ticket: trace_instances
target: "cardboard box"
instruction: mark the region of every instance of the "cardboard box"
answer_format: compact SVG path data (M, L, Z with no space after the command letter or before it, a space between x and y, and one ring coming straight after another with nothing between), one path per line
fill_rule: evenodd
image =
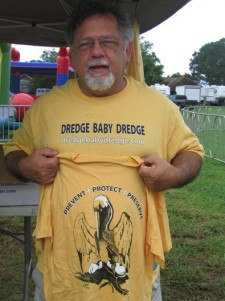
M3 146L1 143L0 148L0 216L15 216L13 215L29 216L36 215L38 208L39 186L38 184L29 182L30 183L26 183L21 181L12 175L11 175L6 166L4 161Z

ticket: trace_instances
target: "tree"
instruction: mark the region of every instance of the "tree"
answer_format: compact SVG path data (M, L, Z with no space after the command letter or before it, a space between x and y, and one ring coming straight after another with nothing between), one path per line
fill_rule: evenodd
M211 85L225 85L225 38L223 38L216 42L208 43L201 47L199 51L193 53L192 58L189 65L191 70L193 79L199 82L204 81Z
M178 72L174 73L170 76L168 77L179 78L180 78L184 76L185 75L183 75Z
M153 44L148 41L144 40L142 36L140 43L142 55L145 80L145 81L147 85L152 85L156 83L163 83L163 76L162 78L163 72L163 68L164 66L160 64L160 60L159 60L156 55L154 51L153 53L152 50Z
M41 61L46 62L56 62L57 60L58 54L58 50L57 52L54 48L51 50L44 50L40 57Z
M53 48L52 50L44 50L41 55L40 58L41 59L35 60L30 60L30 62L37 62L41 63L42 62L46 62L55 63L57 61L58 53L60 53Z
M178 72L174 73L172 75L168 75L168 77L175 78L180 78L185 77L194 81L195 81L195 79L191 74L187 73L181 74Z

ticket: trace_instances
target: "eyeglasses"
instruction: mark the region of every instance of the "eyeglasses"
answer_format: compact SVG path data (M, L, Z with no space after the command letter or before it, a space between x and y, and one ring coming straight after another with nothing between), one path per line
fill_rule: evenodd
M93 38L89 37L80 39L75 43L77 49L82 52L87 52L92 50L96 42L97 41L99 45L102 49L106 51L109 50L115 50L118 48L119 44L119 39L115 37L111 36L101 36L103 37Z

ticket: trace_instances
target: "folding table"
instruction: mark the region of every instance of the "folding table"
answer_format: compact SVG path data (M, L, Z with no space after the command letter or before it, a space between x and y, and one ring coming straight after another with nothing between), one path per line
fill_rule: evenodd
M32 239L31 220L32 216L37 215L38 205L39 185L32 183L24 183L20 181L14 177L8 172L4 163L3 151L2 150L2 145L0 145L0 216L24 216L24 239L22 240L18 238L14 232L16 232L16 229L11 232L12 230L1 229L1 224L0 227L0 234L7 234L23 243L24 247L24 279L23 300L26 301L28 300L28 282L31 271L31 237Z

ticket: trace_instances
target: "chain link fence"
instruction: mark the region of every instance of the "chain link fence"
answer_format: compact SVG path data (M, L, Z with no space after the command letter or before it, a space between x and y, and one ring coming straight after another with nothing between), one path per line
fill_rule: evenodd
M187 107L181 110L181 112L186 123L197 136L199 139L205 150L206 156L213 158L224 163L225 163L225 106L211 106L213 107L208 106L202 107L194 106L192 107Z

